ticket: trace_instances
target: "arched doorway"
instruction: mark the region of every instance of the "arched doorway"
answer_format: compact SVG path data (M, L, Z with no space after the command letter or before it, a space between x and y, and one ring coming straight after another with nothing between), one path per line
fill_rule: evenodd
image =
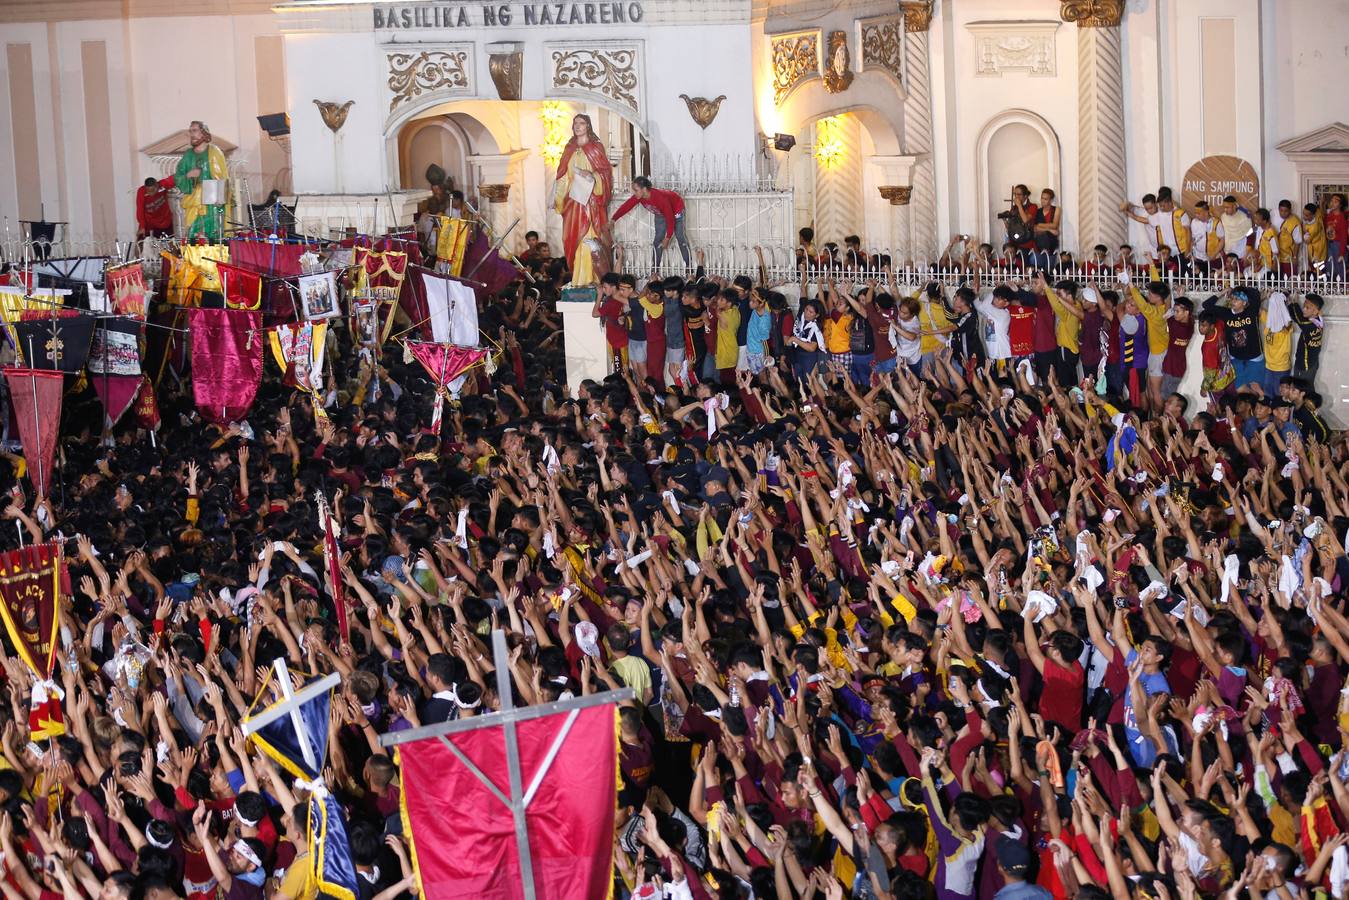
M438 165L446 172L454 188L474 194L479 185L479 173L473 163L473 156L498 154L502 151L492 133L473 116L462 112L434 113L408 121L399 131L397 139L400 187L404 189L427 188L426 172L432 164Z
M980 132L976 151L979 233L1000 248L1005 233L996 216L1010 207L1011 188L1017 184L1027 184L1034 202L1038 203L1039 192L1047 187L1061 194L1061 163L1059 142L1056 134L1046 120L1030 111L1017 109L1006 111L991 119Z
M842 245L846 235L861 235L864 249L897 253L907 243L906 223L901 223L900 210L881 197L878 188L889 185L910 186L912 158L902 155L903 95L892 80L869 70L857 74L846 94L830 94L819 80L808 81L788 93L780 104L761 116L767 133L779 131L796 136L797 144L779 164L778 185L792 190L796 227L812 226L818 245L832 241Z

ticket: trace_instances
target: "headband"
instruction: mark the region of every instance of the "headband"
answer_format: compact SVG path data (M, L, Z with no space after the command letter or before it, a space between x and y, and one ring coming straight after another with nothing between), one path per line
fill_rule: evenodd
M262 862L249 845L244 840L238 840L233 846L233 851L241 856L251 863L255 868L262 868Z

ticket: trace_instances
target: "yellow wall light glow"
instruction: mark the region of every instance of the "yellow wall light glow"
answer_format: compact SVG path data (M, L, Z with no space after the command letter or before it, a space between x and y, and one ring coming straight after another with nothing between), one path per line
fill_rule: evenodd
M815 139L814 154L820 167L830 170L842 163L845 155L845 146L841 136L843 124L841 118L835 115L818 120L815 124Z
M557 165L571 135L570 123L573 115L567 105L559 101L548 100L542 102L539 114L544 130L543 144L541 152L550 169Z

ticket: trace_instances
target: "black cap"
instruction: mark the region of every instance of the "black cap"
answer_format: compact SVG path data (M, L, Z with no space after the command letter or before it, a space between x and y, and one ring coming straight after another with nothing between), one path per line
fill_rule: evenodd
M1274 398L1267 404L1273 409L1290 408L1291 404L1287 401L1281 398Z
M1026 873L1029 869L1032 861L1031 853L1028 847L1020 841L1004 835L1000 835L996 845L996 854L999 866L1008 874L1019 875Z

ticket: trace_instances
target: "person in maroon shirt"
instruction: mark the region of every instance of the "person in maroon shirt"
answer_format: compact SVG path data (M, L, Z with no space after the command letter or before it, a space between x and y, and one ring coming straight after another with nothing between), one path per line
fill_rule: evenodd
M1025 615L1024 623L1027 658L1042 676L1043 688L1040 699L1040 711L1046 722L1060 725L1072 734L1082 728L1082 716L1085 692L1085 671L1078 660L1083 648L1082 640L1067 630L1058 630L1049 636L1047 650L1041 650L1033 615Z
M1163 377L1161 387L1161 396L1167 397L1176 392L1186 371L1188 346L1194 333L1193 304L1188 298L1181 297L1174 300L1172 314L1167 320L1168 345L1162 364Z
M678 243L685 267L689 266L691 258L689 245L684 228L684 200L674 191L653 188L650 180L642 175L633 180L633 194L613 214L612 221L616 221L629 212L639 203L655 216L655 236L653 240L654 266L658 268L664 251L673 239Z

